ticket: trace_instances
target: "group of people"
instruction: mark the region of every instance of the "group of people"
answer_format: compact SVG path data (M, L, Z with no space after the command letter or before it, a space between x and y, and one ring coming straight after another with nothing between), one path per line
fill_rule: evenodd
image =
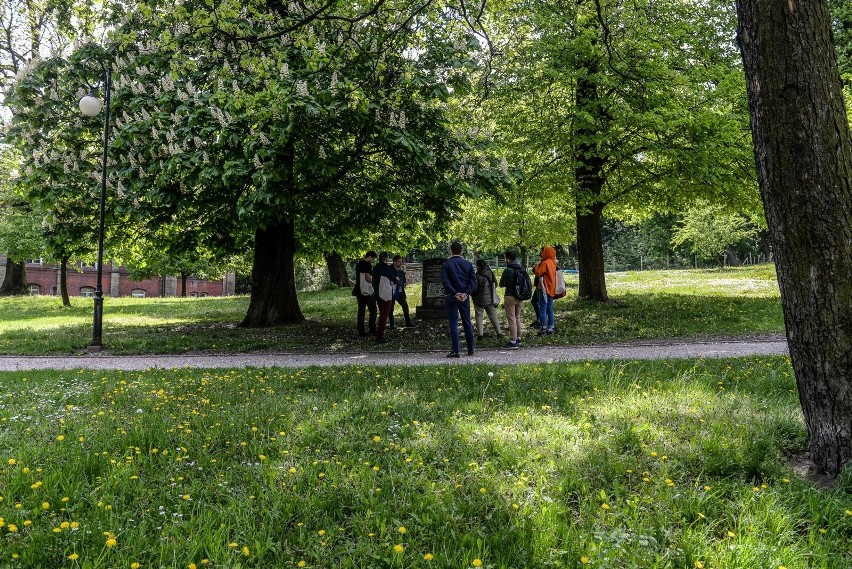
M390 341L384 334L388 324L390 329L395 329L393 313L395 304L400 304L405 321L405 327L417 327L411 319L405 291L406 277L401 255L394 256L390 265L387 261L388 253L377 254L369 250L355 266L356 280L352 293L358 301L357 322L357 330L360 337L374 336L376 342L382 344ZM378 258L379 262L373 267L373 262ZM365 322L369 312L369 321Z
M462 244L454 241L450 247L450 256L442 265L441 278L445 296L444 303L448 320L451 350L446 357L459 358L461 353L459 326L460 317L464 332L468 356L475 353L474 333L470 313L470 299L474 306L478 340L484 337L484 314L488 316L499 338L503 336L496 308L500 302L498 289L502 288L504 293L503 301L508 324L508 349L518 349L522 342L521 308L524 300L532 300L537 319L538 335L554 334L555 320L553 301L556 296L557 272L556 253L553 247L548 246L541 249L540 260L534 267L535 281L533 285L526 270L518 264L515 252L510 250L505 251L506 266L498 284L493 272L483 260L477 260L476 268L462 256ZM374 251L368 251L356 265L356 282L352 293L358 300L357 330L360 337L374 336L377 344L391 341L384 336L387 321L394 327L393 310L396 302L401 306L407 327L413 327L405 294L406 278L400 255L395 256L391 265L386 264L387 253L377 256ZM379 261L374 267L372 263L377 257ZM370 319L365 322L367 311Z

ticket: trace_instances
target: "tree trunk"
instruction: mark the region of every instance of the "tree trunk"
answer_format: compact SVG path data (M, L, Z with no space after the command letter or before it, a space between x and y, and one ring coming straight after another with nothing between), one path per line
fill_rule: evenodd
M604 204L595 202L590 209L585 211L578 204L577 211L577 242L579 287L578 298L606 303L608 297L606 286L602 234L602 212Z
M346 269L346 265L341 255L336 252L326 252L324 255L326 261L329 274L330 282L342 288L346 288L352 286Z
M577 165L574 171L577 192L576 203L579 298L599 302L606 302L608 298L606 287L602 232L602 212L605 205L600 199L605 181L603 174L604 159L600 156L597 141L601 127L607 120L601 116L602 111L595 76L598 71L598 62L590 56L582 62L585 73L578 78L575 90L576 108L583 111L583 118L577 120L574 132L577 142Z
M181 297L186 297L187 295L187 291L186 287L188 274L184 272L183 271L180 275L181 279Z
M25 261L16 262L7 256L6 265L6 271L4 280L0 289L0 296L15 296L26 295L30 292L27 285L26 268Z
M835 56L827 1L795 1L737 0L738 36L746 75L752 131L760 189L773 245L790 353L808 433L812 461L833 476L852 462L852 143Z
M256 230L251 286L250 305L246 316L239 326L257 328L276 326L304 321L297 299L293 261L296 248L295 229L293 221L277 221L265 228Z
M60 292L62 299L62 303L64 307L71 307L70 297L68 292L67 283L67 265L69 260L69 256L63 256L60 265Z
M727 265L731 266L736 267L742 266L742 262L739 257L737 253L732 247L728 246L725 250L725 256L727 263Z

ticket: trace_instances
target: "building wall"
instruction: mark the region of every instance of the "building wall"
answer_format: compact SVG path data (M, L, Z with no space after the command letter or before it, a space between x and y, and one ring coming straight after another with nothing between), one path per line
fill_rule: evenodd
M137 289L145 290L145 297L176 296L180 294L180 282L175 282L175 277L154 277L138 281L132 280L128 272L119 267L106 265L102 275L102 284L105 296L131 296L133 291ZM40 288L40 295L59 295L59 268L55 265L40 265L36 263L27 263L27 278L29 284L37 284ZM95 288L97 281L97 270L93 267L80 267L68 267L67 276L68 292L70 296L80 296L82 287ZM192 278L187 279L187 295L208 296L223 296L226 278L217 282Z

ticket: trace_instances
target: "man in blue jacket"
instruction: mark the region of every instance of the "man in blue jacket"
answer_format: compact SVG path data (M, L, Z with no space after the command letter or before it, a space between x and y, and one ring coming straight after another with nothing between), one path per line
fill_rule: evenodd
M458 358L460 354L460 342L458 326L458 318L461 314L468 351L468 355L474 355L474 339L473 328L471 323L469 297L476 289L477 284L476 275L473 265L461 256L463 246L458 242L453 242L450 247L451 257L443 263L441 273L445 296L445 307L449 322L449 328L452 345L452 351L447 354L447 358Z

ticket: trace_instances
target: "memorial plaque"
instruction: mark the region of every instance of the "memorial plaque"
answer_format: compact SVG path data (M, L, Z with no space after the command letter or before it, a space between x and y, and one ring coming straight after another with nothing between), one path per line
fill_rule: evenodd
M431 319L446 318L444 298L445 294L441 279L441 269L445 259L441 258L429 259L423 261L422 278L422 295L421 306L417 306L416 313L418 318Z

